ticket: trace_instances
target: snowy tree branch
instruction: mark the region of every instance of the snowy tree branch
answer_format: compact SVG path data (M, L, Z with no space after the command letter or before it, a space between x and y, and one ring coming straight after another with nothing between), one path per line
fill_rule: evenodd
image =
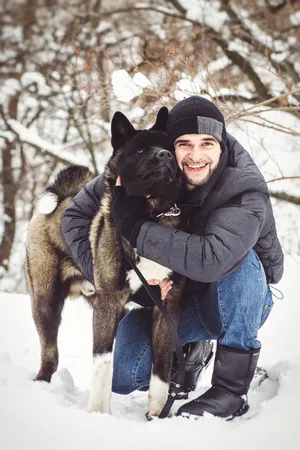
M65 158L61 157L58 153L62 151L63 147L53 145L48 143L41 138L35 133L27 128L17 121L13 119L6 119L6 124L9 130L14 133L16 137L19 142L28 144L37 150L38 152L51 157L55 159L68 166L74 164L74 162ZM3 118L3 110L0 105L0 111Z

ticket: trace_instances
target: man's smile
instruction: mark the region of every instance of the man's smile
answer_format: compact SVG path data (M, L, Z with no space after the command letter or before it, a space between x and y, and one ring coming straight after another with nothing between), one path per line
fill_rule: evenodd
M204 163L192 164L184 163L184 168L186 168L188 172L195 173L201 173L205 171L209 164L210 163Z

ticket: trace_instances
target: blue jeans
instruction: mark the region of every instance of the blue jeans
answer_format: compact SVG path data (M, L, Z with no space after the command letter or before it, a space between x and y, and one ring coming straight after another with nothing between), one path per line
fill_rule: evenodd
M181 300L181 310L178 330L182 345L202 340L218 340L221 344L238 349L245 350L260 348L261 344L257 339L257 332L267 318L273 306L272 294L267 284L263 267L256 253L251 249L237 270L220 280L209 284L207 289L201 295L183 296ZM152 313L150 309L135 309L127 313L119 324L116 337L114 352L113 392L121 394L128 394L141 387L149 385L151 370L151 321Z

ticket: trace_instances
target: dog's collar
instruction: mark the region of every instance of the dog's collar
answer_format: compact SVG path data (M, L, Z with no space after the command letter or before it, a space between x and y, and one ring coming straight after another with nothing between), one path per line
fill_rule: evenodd
M174 202L174 204L169 210L169 211L162 213L156 216L157 218L164 217L175 216L179 216L181 214L181 210Z

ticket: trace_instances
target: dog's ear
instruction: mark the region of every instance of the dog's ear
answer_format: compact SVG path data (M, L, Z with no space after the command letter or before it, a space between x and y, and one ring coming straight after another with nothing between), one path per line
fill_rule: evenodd
M112 120L111 127L111 142L114 152L124 145L137 131L132 125L125 115L118 110L114 115Z
M166 126L168 118L169 113L167 107L162 107L159 111L157 115L156 121L154 125L150 128L150 130L157 131L161 131L166 132Z

